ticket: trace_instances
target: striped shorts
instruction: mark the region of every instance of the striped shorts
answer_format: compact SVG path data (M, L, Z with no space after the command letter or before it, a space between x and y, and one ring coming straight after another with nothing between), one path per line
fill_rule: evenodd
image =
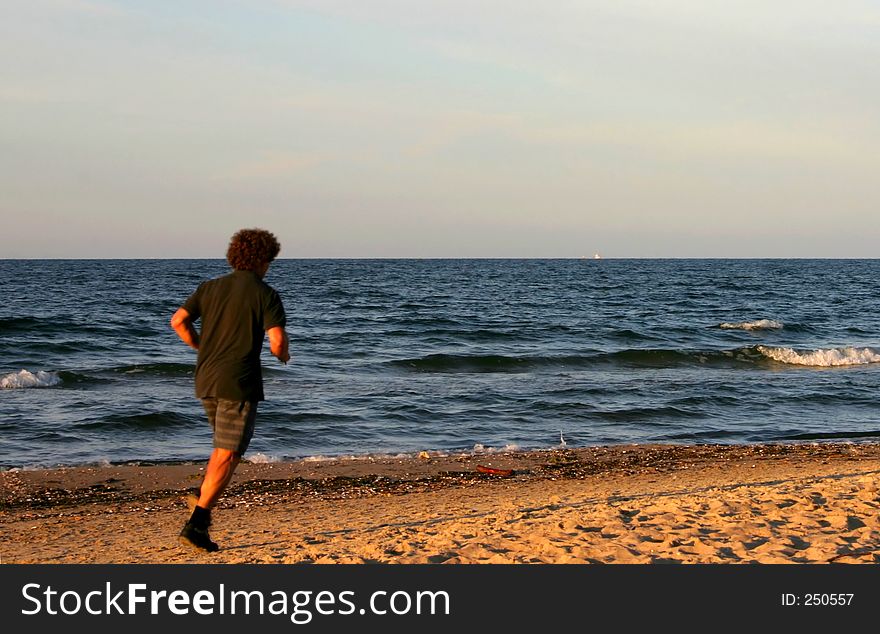
M202 398L202 403L214 433L214 448L225 449L243 455L248 447L254 431L258 402L242 401L235 401L213 398Z

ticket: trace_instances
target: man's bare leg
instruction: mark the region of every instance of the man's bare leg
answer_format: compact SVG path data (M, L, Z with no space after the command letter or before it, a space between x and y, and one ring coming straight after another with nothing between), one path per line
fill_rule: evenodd
M216 503L231 480L241 458L240 454L226 449L215 448L212 453L208 462L204 479L200 491L198 506L210 510Z
M211 540L208 531L211 521L210 510L216 503L231 480L241 457L239 453L224 449L215 448L212 453L207 465L197 504L191 505L192 515L181 532L180 539L183 543L211 553L219 549L218 545Z

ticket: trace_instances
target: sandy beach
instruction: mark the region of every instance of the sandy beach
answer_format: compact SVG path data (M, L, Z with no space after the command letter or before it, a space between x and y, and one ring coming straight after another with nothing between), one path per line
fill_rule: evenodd
M746 446L624 446L480 455L243 464L215 514L212 535L222 550L209 556L177 544L177 534L188 513L181 496L200 483L203 465L134 465L42 470L12 470L0 473L0 557L3 563L771 563L880 563L880 444L797 444Z

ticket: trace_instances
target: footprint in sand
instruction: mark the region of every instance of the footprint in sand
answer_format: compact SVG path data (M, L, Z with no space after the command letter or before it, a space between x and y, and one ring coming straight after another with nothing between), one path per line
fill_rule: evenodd
M793 548L797 550L805 550L809 548L812 544L809 542L798 536L793 536L788 537L788 545Z

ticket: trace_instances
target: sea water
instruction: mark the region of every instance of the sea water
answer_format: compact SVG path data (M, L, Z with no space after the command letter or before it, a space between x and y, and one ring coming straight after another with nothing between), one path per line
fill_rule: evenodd
M278 260L265 280L280 292L288 312L292 359L286 367L263 351L266 402L261 403L250 456L263 461L321 457L471 452L634 443L733 443L863 441L880 438L880 301L878 260L572 260ZM227 273L224 260L0 260L0 467L204 460L211 448L210 431L193 390L195 355L169 328L170 317L202 280Z

